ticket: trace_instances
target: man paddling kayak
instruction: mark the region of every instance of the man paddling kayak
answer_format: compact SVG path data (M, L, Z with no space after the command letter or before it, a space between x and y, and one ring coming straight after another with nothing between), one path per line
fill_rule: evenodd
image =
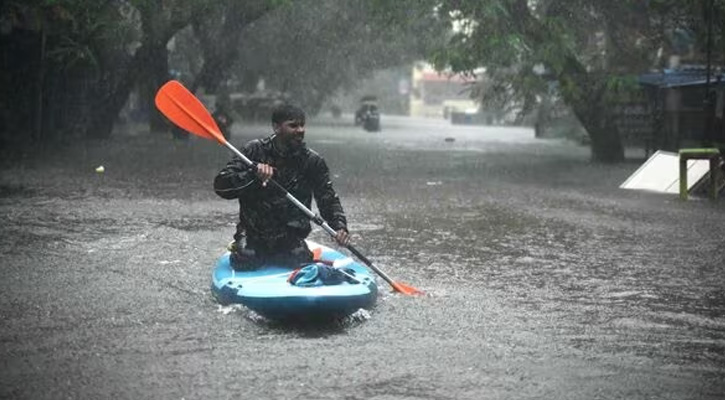
M335 239L344 246L349 240L346 217L338 196L333 188L326 162L319 154L306 147L304 140L306 118L303 110L295 106L285 104L274 108L271 120L274 133L268 138L251 140L240 150L246 157L257 163L256 169L250 169L237 155L215 176L214 187L216 194L225 199L238 199L240 207L239 218L230 257L233 268L241 270L253 269L263 263L276 262L295 265L312 261L312 254L304 240L311 231L309 217L287 200L284 194L267 183L272 177L309 209L313 195L321 216L336 232Z

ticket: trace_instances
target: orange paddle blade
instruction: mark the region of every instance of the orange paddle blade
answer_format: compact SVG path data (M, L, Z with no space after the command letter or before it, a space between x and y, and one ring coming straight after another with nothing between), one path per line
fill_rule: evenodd
M426 293L422 291L411 286L407 285L397 282L393 282L392 286L395 291L408 295L423 295Z
M208 139L216 140L222 143L226 142L219 128L211 115L202 103L187 89L179 81L171 80L162 86L158 91L155 98L155 103L160 112L179 127L198 136Z

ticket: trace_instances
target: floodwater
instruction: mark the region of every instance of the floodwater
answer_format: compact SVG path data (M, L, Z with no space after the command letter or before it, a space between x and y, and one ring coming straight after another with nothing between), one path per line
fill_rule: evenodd
M383 116L383 132L367 133L345 120L319 120L308 123L307 143L326 157L348 216L356 247L393 278L428 292L423 298L393 294L382 279L378 306L336 325L292 326L266 321L241 307L219 307L209 294L211 268L233 233L237 206L212 194L212 178L230 157L227 149L196 137L183 144L126 128L107 142L40 150L6 160L0 174L0 269L0 398L27 399L209 399L725 399L725 201L692 200L684 203L675 196L622 190L617 188L641 163L641 157L614 167L590 164L588 148L556 140L537 140L530 129L452 126L444 122ZM267 126L235 127L232 142L238 144L268 132ZM310 238L330 244L319 228ZM102 164L106 173L93 172Z

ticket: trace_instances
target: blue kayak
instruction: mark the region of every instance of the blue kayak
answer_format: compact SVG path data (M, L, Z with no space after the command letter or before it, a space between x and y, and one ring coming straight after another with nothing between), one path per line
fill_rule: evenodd
M213 271L212 293L221 305L241 304L267 318L274 319L299 319L303 320L339 318L347 316L362 308L369 309L375 304L378 292L375 278L366 267L340 252L311 241L306 241L310 250L321 249L321 259L336 268L354 272L354 279L332 284L313 286L297 286L288 281L293 271L291 267L269 265L250 271L236 271L231 267L228 252L220 257Z

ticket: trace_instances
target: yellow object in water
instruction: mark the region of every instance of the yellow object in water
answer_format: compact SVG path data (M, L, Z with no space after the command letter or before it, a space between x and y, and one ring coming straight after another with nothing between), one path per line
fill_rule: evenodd
M105 169L103 165L99 166L94 170L98 173L104 173Z

